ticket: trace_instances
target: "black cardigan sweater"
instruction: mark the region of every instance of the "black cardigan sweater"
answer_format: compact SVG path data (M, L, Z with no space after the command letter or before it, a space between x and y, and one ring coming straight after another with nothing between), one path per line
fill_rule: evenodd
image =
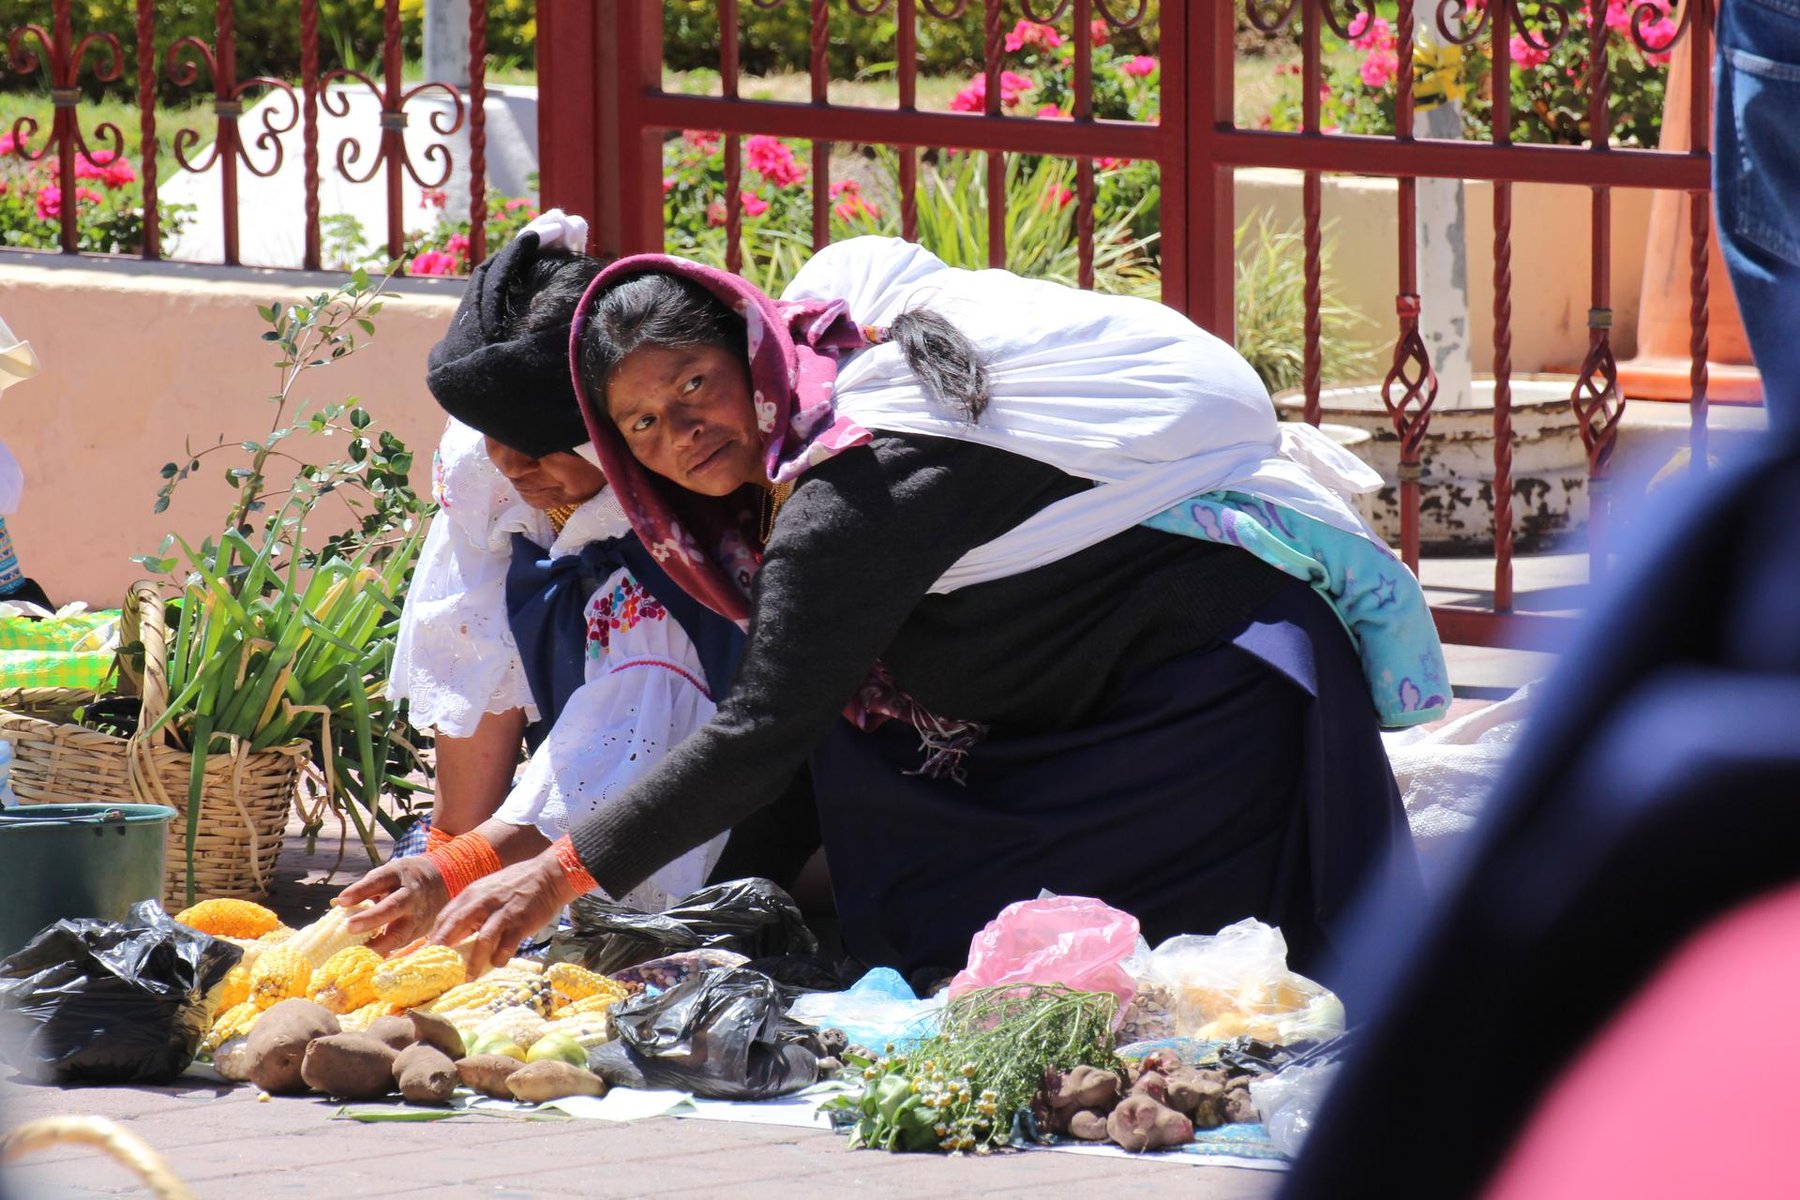
M1047 505L1091 486L1051 466L1008 452L955 439L878 434L872 442L810 468L778 515L754 588L745 657L715 716L619 798L580 824L570 835L582 862L607 894L621 895L669 860L717 835L777 797L879 658L897 685L936 716L991 724L990 736L1045 732L1077 726L1120 676L1230 636L1279 587L1284 576L1242 551L1138 526L1027 573L932 596L927 589L967 551L996 538Z

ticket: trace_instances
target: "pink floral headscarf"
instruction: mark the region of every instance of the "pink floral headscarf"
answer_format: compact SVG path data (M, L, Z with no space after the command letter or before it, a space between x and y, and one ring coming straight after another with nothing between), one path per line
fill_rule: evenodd
M601 272L585 290L571 329L570 364L575 391L605 475L641 541L679 586L720 614L743 625L749 620L751 583L761 560L755 537L759 500L740 491L724 497L701 496L655 474L639 464L605 410L604 397L590 395L581 372L579 347L596 297L624 279L658 271L697 282L745 320L752 399L761 435L764 471L771 482L790 483L816 464L870 440L870 431L835 412L834 389L839 363L853 353L887 339L885 330L855 324L844 300L777 301L736 275L672 256L640 255L620 259ZM982 724L938 718L900 691L877 661L844 714L861 728L873 728L889 717L904 720L919 731L926 757L919 773L961 780L963 755L987 730Z
M749 587L760 558L752 537L758 506L739 493L717 498L698 495L645 469L629 451L620 432L606 414L604 396L590 396L582 376L578 350L595 298L627 278L655 271L699 283L745 321L752 397L762 441L763 466L770 482L790 483L813 465L870 439L869 431L834 412L833 389L840 360L880 339L880 333L854 324L843 301L778 302L735 275L680 258L663 255L637 255L618 260L594 278L582 298L571 330L570 361L574 387L605 475L641 540L679 586L722 615L743 624L749 617Z

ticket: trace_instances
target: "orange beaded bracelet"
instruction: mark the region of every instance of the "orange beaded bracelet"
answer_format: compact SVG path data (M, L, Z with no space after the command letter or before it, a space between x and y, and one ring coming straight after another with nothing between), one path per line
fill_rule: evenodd
M580 895L599 890L599 886L582 863L569 837L565 836L553 844L553 850L567 882Z
M494 847L477 832L473 831L451 839L440 848L428 851L425 857L440 871L450 897L455 897L479 878L500 870L502 863Z

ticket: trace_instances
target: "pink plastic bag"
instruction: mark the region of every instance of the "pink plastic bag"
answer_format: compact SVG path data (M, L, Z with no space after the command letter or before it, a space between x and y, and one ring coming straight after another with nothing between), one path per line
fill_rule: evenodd
M1139 923L1135 917L1088 897L1060 896L1012 903L972 939L968 966L954 977L948 989L951 998L979 988L1016 984L1061 984L1080 991L1110 992L1118 997L1121 1015L1136 992L1136 981L1123 964L1139 943Z

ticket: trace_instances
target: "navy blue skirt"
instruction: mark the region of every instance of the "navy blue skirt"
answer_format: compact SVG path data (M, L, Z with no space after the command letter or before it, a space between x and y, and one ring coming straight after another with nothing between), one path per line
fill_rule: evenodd
M846 948L861 961L919 975L963 965L972 935L1009 903L1049 893L1095 896L1138 917L1151 944L1179 933L1210 933L1250 915L1281 927L1290 947L1290 966L1330 981L1333 954L1355 895L1375 870L1389 872L1388 886L1419 888L1407 825L1356 653L1332 611L1311 589L1296 581L1284 587L1230 641L1173 659L1116 686L1081 727L1042 736L990 737L969 753L966 785L904 773L920 762L917 732L894 721L868 733L840 721L814 754L812 780Z

